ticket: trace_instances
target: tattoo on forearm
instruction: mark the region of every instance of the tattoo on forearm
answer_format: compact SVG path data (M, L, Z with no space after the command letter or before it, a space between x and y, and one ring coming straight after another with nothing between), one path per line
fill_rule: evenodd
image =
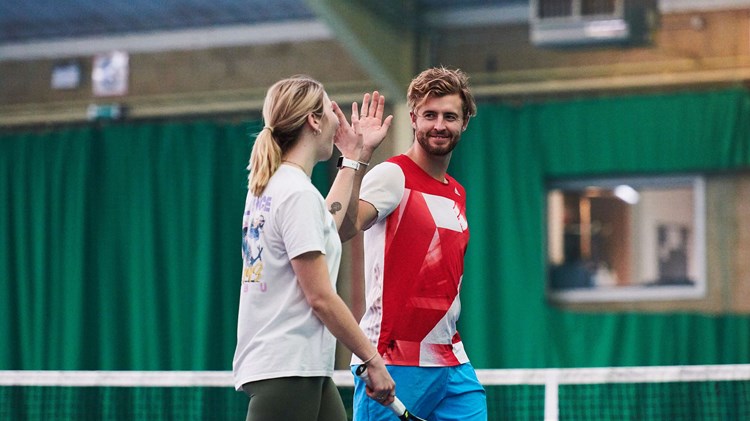
M330 213L334 215L339 211L343 208L342 207L341 203L337 202L333 202L330 206L330 210L329 208Z

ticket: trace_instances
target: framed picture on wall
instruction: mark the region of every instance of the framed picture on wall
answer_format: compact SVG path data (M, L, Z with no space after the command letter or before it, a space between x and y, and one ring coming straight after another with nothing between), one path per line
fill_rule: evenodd
M566 302L585 302L698 299L704 297L706 291L705 258L705 182L701 176L665 176L602 178L550 181L547 190L547 295L552 300Z
M121 51L113 51L111 52L98 54L93 58L92 73L92 83L93 93L95 97L116 96L122 96L127 94L128 90L129 66L129 53Z

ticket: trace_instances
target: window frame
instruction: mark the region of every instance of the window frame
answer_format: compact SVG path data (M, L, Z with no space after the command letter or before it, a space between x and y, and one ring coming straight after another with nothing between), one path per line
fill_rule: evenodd
M545 293L548 299L554 302L567 303L632 302L693 300L705 298L707 289L706 248L706 181L704 175L694 174L685 175L657 175L626 177L611 177L599 176L587 178L565 179L551 180L545 187L545 221L547 225L545 232ZM582 192L592 186L612 190L619 185L629 185L637 190L646 187L666 188L691 186L693 195L693 214L691 231L692 245L688 251L689 259L693 259L694 269L688 273L695 276L694 285L638 285L616 286L596 286L584 288L554 288L551 284L551 274L553 266L551 255L551 236L550 193L555 190L576 191ZM633 267L635 257L631 257L629 264Z

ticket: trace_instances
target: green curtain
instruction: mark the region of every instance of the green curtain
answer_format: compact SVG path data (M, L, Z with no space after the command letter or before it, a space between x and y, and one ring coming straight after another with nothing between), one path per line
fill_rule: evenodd
M654 174L695 171L711 172L750 167L750 95L741 88L721 91L599 98L521 105L481 104L452 159L450 172L467 187L468 212L471 234L463 286L461 331L470 357L477 368L523 368L745 363L750 359L750 317L742 315L599 313L578 313L558 309L545 302L545 182L552 178L591 175Z
M246 167L253 134L261 127L259 122L236 124L203 121L186 123L129 123L0 136L0 338L0 369L127 370L229 370L235 339L241 213L246 191ZM545 302L544 203L546 179L571 176L732 170L750 165L750 96L743 88L718 91L588 99L520 105L482 104L454 155L450 172L466 186L472 237L467 254L461 329L471 359L478 368L563 367L743 363L750 359L750 318L743 315L713 315L690 313L579 313L558 309ZM330 165L322 163L314 174L314 182L325 192Z
M46 133L7 134L0 137L0 277L0 338L0 369L185 370L230 370L236 335L237 289L239 285L241 216L246 194L247 164L253 136L261 128L260 122L239 124L199 123L136 123L60 130ZM315 169L316 184L328 186L326 171Z

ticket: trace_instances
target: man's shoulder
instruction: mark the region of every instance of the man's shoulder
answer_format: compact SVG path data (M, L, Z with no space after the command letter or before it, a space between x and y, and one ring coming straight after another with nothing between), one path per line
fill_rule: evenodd
M403 167L398 163L400 162L393 161L393 158L390 158L374 166L369 170L364 178L372 180L374 176L374 178L378 179L384 177L394 177L398 178L402 177L405 171Z

